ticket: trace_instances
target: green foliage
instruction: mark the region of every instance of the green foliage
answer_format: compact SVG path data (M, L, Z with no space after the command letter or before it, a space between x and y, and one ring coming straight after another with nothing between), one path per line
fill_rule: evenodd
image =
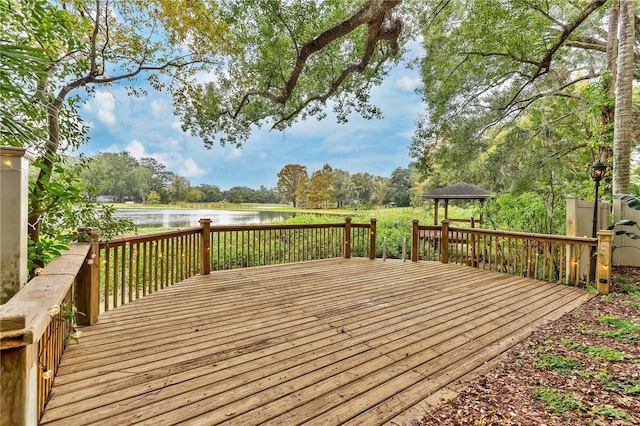
M573 369L580 365L575 359L568 357L564 357L550 354L546 354L540 359L536 365L537 368L549 368L560 373L569 373Z
M604 389L608 391L615 392L624 395L629 395L640 394L640 380L636 378L625 378L619 379L603 371L596 374L597 379L601 382Z
M562 392L550 387L539 386L539 387L534 388L535 394L545 405L548 410L554 413L565 413L577 409L582 409L583 405L579 399L574 394Z
M74 28L81 24L81 20L76 19L50 2L42 0L5 0L0 3L0 20L4 23L0 32L0 54L2 58L0 70L0 93L3 103L3 107L0 113L0 132L3 144L30 148L32 153L40 153L46 145L48 136L47 109L47 96L51 95L46 85L54 86L72 74L63 61L55 62L62 56L61 52L66 50L75 51L83 46L84 39L74 35ZM62 146L75 147L81 142L84 132L83 126L76 113L77 97L65 103L61 102L57 107L61 132L58 136L58 141Z
M61 255L62 251L68 249L68 242L63 235L57 235L55 236L41 236L39 240L35 243L29 236L28 243L28 249L27 266L29 271L34 271L36 268L44 266L50 262L55 258Z
M595 330L590 333L610 338L626 343L635 344L639 341L640 325L636 324L631 321L609 316L606 316L599 318L599 322L604 325L608 325L616 329L612 331L601 331Z
M78 315L84 315L84 313L79 312L76 307L66 304L62 306L62 315L56 320L63 322L67 322L72 333L67 337L67 341L73 341L77 344L79 344L79 336L76 332L75 328L76 324L76 319Z
M562 343L570 348L584 353L592 357L600 360L615 361L621 361L629 357L628 355L622 352L615 351L615 350L609 347L600 346L596 345L593 346L576 344L567 340Z
M630 294L636 293L640 293L640 286L631 284L623 284L622 286L622 290Z
M618 410L610 406L599 406L591 409L592 413L605 416L606 417L614 419L618 419L631 420L631 417L622 410Z
M530 192L519 195L504 194L488 200L483 208L485 220L490 226L496 229L525 232L552 234L564 234L565 214L564 209L560 208L556 208L551 210L541 197L537 193Z
M115 208L111 206L97 206L93 200L93 188L85 184L79 177L80 171L86 166L82 161L75 163L65 161L54 167L52 173L45 179L30 179L30 198L29 203L33 211L38 211L40 224L38 241L29 238L28 262L30 272L36 267L44 266L68 247L68 243L76 239L78 227L99 227L101 231L101 237L106 240L111 238L135 230L132 222L115 217ZM39 170L49 170L43 165L36 162L34 167L43 167Z
M591 197L593 185L585 171L596 157L605 159L613 146L612 113L613 100L606 84L611 77L605 68L605 52L594 47L607 45L606 25L611 2L578 2L569 4L559 0L543 2L505 2L456 0L441 4L428 5L421 17L424 55L420 60L427 113L420 119L411 146L411 156L416 159L420 173L434 187L465 181L490 189L496 193L518 195L534 192L545 203L548 213L547 225L539 228L558 231L552 211L561 210L566 196ZM609 198L611 181L605 178L600 189ZM538 232L536 225L522 230ZM591 43L573 43L568 40L583 40ZM570 29L571 34L562 34L563 29Z
M306 190L306 186L308 181L307 167L299 164L286 164L278 173L278 181L276 186L276 190L285 202L291 202L295 208L298 206L299 201L303 198L303 194Z
M383 200L383 204L393 203L397 207L407 207L411 205L411 201L414 195L415 177L415 170L412 168L402 169L404 168L396 168L392 173L389 181L387 194Z
M620 198L622 202L626 204L631 208L635 210L640 210L640 198L630 194L623 194L621 195L616 195L616 198ZM634 226L640 230L640 226L635 221L623 219L615 223L607 229L612 230L617 227L624 226ZM625 229L615 231L615 235L625 235L632 239L640 239L640 235L635 232Z
M160 202L160 197L156 191L152 190L151 190L148 195L147 198L147 203L150 204L159 204Z

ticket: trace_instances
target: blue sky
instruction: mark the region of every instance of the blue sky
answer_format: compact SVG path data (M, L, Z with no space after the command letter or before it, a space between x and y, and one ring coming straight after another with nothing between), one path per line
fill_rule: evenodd
M173 115L170 96L150 90L147 96L136 98L127 96L125 90L117 86L97 88L95 97L88 100L81 109L81 116L89 126L90 142L79 151L89 156L104 151L114 152L129 151L135 158L152 157L166 165L167 169L188 179L194 186L203 183L219 186L223 191L235 186L245 186L257 189L262 185L270 188L276 185L278 172L288 163L305 165L310 175L325 164L353 173L364 172L387 177L398 167L406 168L410 161L408 148L415 126L415 120L425 109L415 90L419 83L419 72L400 65L390 72L382 85L372 90L372 101L382 109L384 118L380 120L366 120L352 113L347 124L338 124L330 112L325 120L319 121L313 118L296 124L285 132L270 131L266 128L254 130L249 140L239 149L233 146L206 149L200 139L191 136L180 129L180 118Z

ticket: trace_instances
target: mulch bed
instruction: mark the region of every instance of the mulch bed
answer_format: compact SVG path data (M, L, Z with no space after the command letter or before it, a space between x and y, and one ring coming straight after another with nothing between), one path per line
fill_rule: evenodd
M435 408L422 419L414 421L413 425L433 426L440 425L565 425L569 424L590 425L640 425L640 268L616 267L613 271L611 295L599 296L558 320L543 325L528 338L506 353L501 362L487 373L471 381L455 398Z

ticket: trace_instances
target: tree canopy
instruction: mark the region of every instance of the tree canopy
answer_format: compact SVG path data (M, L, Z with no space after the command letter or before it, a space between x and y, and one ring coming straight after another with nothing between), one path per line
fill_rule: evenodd
M253 2L219 1L217 13L228 25L228 31L238 38L237 48L225 56L224 72L215 73L211 82L197 87L184 99L177 103L177 110L183 119L185 128L203 139L208 146L216 142L242 144L248 137L252 127L267 124L273 129L283 129L297 121L311 116L324 117L329 99L340 121L346 121L348 113L355 111L368 118L380 116L380 109L370 103L369 90L372 85L379 83L392 62L399 57L401 40L402 20L394 15L394 9L402 0L328 0L320 1L300 0L286 1L258 0Z
M540 2L520 1L504 2L455 0L431 8L422 20L424 55L421 60L426 112L420 121L411 149L424 174L440 176L449 171L459 182L465 173L480 183L501 183L487 172L506 173L522 183L529 181L527 174L541 169L523 167L522 157L515 154L513 161L505 162L510 151L530 150L533 163L559 164L550 175L548 169L541 176L550 176L553 185L574 183L593 161L601 159L610 165L614 146L613 131L613 93L608 88L615 74L610 57L615 67L617 40L617 23L618 2L594 1L552 1ZM629 70L631 79L640 77L640 31L635 32L636 53L631 49L624 54L634 64ZM630 169L630 160L628 154L616 161ZM631 145L631 138L627 135L618 145ZM637 120L629 122L626 128L639 125ZM521 190L536 189L535 185L528 185ZM495 167L488 166L494 157ZM575 172L574 176L566 175L567 171Z

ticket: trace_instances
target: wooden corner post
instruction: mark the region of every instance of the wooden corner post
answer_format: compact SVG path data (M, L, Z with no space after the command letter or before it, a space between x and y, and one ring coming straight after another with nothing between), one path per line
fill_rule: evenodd
M440 243L441 247L441 262L445 264L448 263L449 236L449 226L450 220L446 219L442 221L441 235L441 239Z
M350 258L351 256L351 248L350 244L351 238L351 220L353 220L349 217L345 217L344 239L344 258Z
M412 263L418 261L419 234L419 219L413 219L412 223L411 246L411 252L410 254Z
M38 375L37 370L38 366L37 362L36 345L29 341L28 344L16 347L0 348L1 355L0 360L2 373L0 377L0 425L4 426L25 425L38 425L37 412L37 385Z
M597 233L598 240L596 254L597 252L596 281L596 287L599 294L609 294L611 275L611 263L613 243L613 231L606 230L602 230Z
M77 277L77 309L79 314L75 316L77 323L83 325L94 325L98 320L100 308L100 229L95 227L78 229L79 236L84 232L84 240L90 243L90 248L87 254L86 259Z
M372 218L371 220L370 229L370 249L369 258L371 259L375 259L376 257L376 224L377 220Z
M201 259L200 272L201 275L209 275L211 271L211 249L210 245L211 237L211 219L200 219L200 224L202 229L201 242L201 251L200 255Z

